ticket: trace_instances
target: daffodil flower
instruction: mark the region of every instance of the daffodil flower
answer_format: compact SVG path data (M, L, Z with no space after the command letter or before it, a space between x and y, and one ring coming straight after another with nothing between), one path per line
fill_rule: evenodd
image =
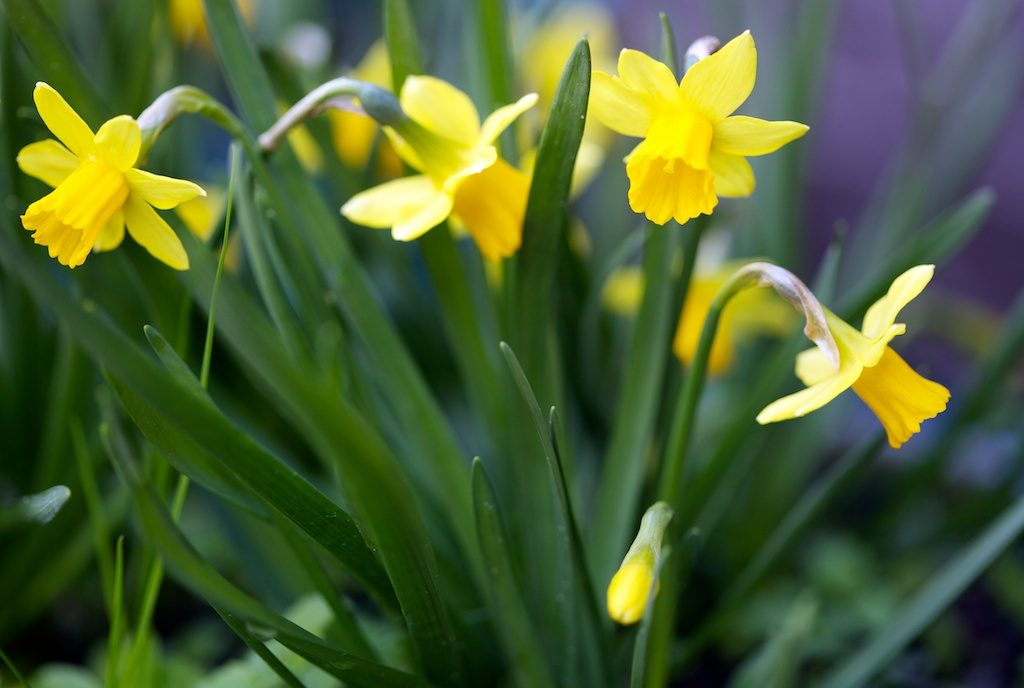
M536 94L526 95L515 103L498 109L480 124L476 108L466 94L442 80L427 76L411 76L404 82L399 101L408 119L383 129L400 158L422 174L390 181L356 195L342 207L342 213L353 222L375 228L391 228L393 238L402 241L414 240L453 215L470 232L483 255L491 260L507 257L517 250L521 241L522 223L529 186L529 177L498 157L494 141L521 114L535 104Z
M840 352L840 363L838 369L816 348L799 353L796 363L796 375L809 387L771 403L757 417L757 422L764 424L803 416L823 406L851 386L881 421L891 446L898 448L920 430L920 422L934 417L945 410L950 394L946 388L918 374L888 345L893 338L905 332L905 325L894 323L901 309L920 294L934 273L934 265L922 265L910 269L895 280L886 295L873 304L866 314L860 332L826 309L825 317Z
M59 141L50 139L30 144L20 151L17 160L21 170L55 188L52 192L31 204L21 217L24 228L32 232L35 242L48 247L50 256L71 268L81 265L92 250L103 251L115 248L123 241L125 226L134 239L155 257L175 269L188 269L188 258L178 237L153 208L169 209L206 192L193 182L156 175L136 168L141 142L140 127L132 117L124 115L109 120L95 133L52 87L40 81L34 91L35 104L42 119Z
M635 212L644 213L653 223L662 224L673 218L680 223L714 210L720 197L741 197L751 195L755 186L754 173L745 157L768 154L807 132L807 125L789 121L768 121L732 113L745 101L753 89L756 72L756 48L750 33L746 31L714 53L692 65L678 84L669 67L638 51L627 49L620 53L617 77L597 71L592 78L590 112L601 122L619 133L644 139L626 158L630 206Z
M207 50L212 47L203 4L203 0L169 0L168 11L169 21L172 35L181 45L186 46L193 43L197 43ZM254 18L255 10L252 0L235 0L236 6L243 20L247 25L251 25Z

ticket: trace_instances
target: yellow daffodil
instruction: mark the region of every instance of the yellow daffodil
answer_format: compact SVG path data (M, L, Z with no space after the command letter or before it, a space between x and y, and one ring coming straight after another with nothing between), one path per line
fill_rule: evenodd
M529 90L536 91L539 97L536 120L538 130L546 119L565 65L581 35L587 35L594 69L610 69L614 64L616 51L620 45L613 16L604 6L588 2L564 5L557 8L533 32L521 54L522 59L519 65L520 80ZM576 195L586 188L596 175L604 161L610 142L610 131L593 118L587 118L573 173L571 193ZM530 135L530 142L523 146L521 160L524 170L531 170L535 159L536 150L533 146L536 134Z
M770 292L762 289L742 291L731 299L722 314L708 360L708 374L713 376L725 373L731 367L738 343L758 335L780 335L786 333L793 322L793 313L790 307ZM673 341L673 351L684 365L689 365L694 357L703 325L715 296L734 272L747 261L732 261L709 268L698 268L691 280ZM605 306L613 313L631 315L638 309L644 287L643 273L639 267L632 266L615 271L609 278L602 295Z
M669 67L636 50L622 50L618 64L618 77L595 71L592 81L590 111L599 121L619 133L644 139L625 159L630 185L628 197L631 208L659 225L673 218L680 224L701 214L711 214L720 197L740 197L752 194L756 182L746 156L764 155L805 134L807 125L788 121L772 122L746 116L731 116L753 90L756 71L756 48L749 32L745 32L708 57L691 66L678 85Z
M188 258L177 235L153 209L169 209L206 192L192 182L156 175L136 168L141 142L140 128L133 118L123 115L109 120L95 133L52 87L40 81L34 91L35 103L42 120L59 141L50 139L30 144L20 151L17 160L21 170L55 188L52 192L30 205L21 219L26 230L33 231L34 242L48 247L50 256L71 268L81 265L92 250L102 251L116 248L123 239L125 227L134 239L155 257L175 269L188 269Z
M414 76L407 78L400 93L400 105L408 118L400 124L383 128L399 157L423 174L390 181L356 195L343 206L342 213L353 222L375 228L391 228L393 238L402 241L414 240L452 215L465 226L486 258L493 260L513 254L519 248L529 182L528 177L498 157L494 141L516 118L536 102L536 94L525 96L515 103L498 109L480 124L476 108L466 94L442 80L427 76Z
M657 594L658 586L656 579L664 532L673 515L671 507L665 502L657 502L646 511L642 519L638 533L621 564L609 583L606 598L608 615L619 624L628 625L635 623L642 618L650 597Z
M203 0L169 0L169 18L172 34L179 43L184 46L195 43L206 49L212 47L203 4ZM252 23L255 11L253 0L235 0L236 6L243 20L247 25Z
M826 309L826 320L840 352L840 364L837 370L817 348L804 351L797 357L796 375L809 387L772 403L757 416L758 422L764 424L803 416L823 406L851 386L883 424L891 447L898 448L920 430L920 423L944 411L950 395L946 388L919 375L888 345L893 338L905 332L905 325L894 323L900 311L921 292L934 274L934 265L922 265L910 269L895 280L886 294L868 309L860 332Z
M340 159L349 167L359 169L365 167L377 141L378 126L375 121L360 114L332 108L328 113L334 148ZM352 78L390 90L392 86L392 72L386 44L382 38L373 44L361 61L349 74ZM377 152L377 173L384 178L393 178L401 175L402 163L387 140L381 140Z

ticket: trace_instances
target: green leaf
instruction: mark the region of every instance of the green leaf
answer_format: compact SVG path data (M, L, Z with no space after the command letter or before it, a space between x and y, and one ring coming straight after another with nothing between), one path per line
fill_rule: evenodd
M843 297L835 310L845 317L852 318L863 314L871 303L885 293L893 279L909 268L920 264L941 263L955 255L971 240L991 211L995 201L995 193L990 189L984 188L974 192L952 208L936 218L886 257L879 268L870 273Z
M564 69L547 122L540 138L524 221L522 244L515 267L515 308L512 331L526 371L535 379L551 384L546 370L545 359L554 308L555 278L562 247L565 243L568 223L567 209L571 179L585 123L590 86L591 64L589 45L585 38L578 42Z
M120 683L120 658L124 628L124 536L120 535L117 540L115 547L113 588L111 595L112 602L110 624L105 662L105 685L109 688L116 688Z
M414 20L407 0L385 0L383 4L383 17L384 35L388 48L392 72L392 88L394 93L399 93L408 75L423 74L423 68L420 47Z
M1 0L8 21L44 77L95 130L110 112L90 85L78 59L63 40L60 32L42 6L35 0Z
M30 524L45 524L53 519L71 496L71 490L66 485L57 485L36 494L23 497L12 505L0 506L0 532Z
M371 662L340 650L280 616L238 589L220 575L192 549L152 491L144 485L138 484L132 487L142 526L151 540L159 549L169 568L184 585L205 598L214 606L243 620L254 628L265 629L279 642L349 685L371 688L390 686L399 687L425 686L430 685L418 677Z
M49 306L75 337L79 345L127 389L130 383L132 392L152 408L151 416L161 418L204 448L243 484L267 504L277 509L326 548L385 605L393 598L389 583L350 517L289 467L260 447L232 424L208 401L161 369L99 314L95 306L84 307L72 298L50 270L24 255L11 231L0 232L0 261L8 273L18 278L41 306Z
M383 391L396 424L408 434L409 446L419 450L413 455L400 455L404 466L415 483L422 508L442 508L447 525L457 536L464 552L476 552L472 521L472 502L466 464L452 430L423 378L381 307L367 276L344 237L338 212L327 207L315 186L286 145L273 159L277 174L273 175L250 138L245 146L255 173L265 187L284 230L280 234L285 241L308 243L311 251L293 243L291 249L301 251L318 265L331 301L348 320L368 362L359 371ZM210 31L229 85L247 121L260 131L269 127L276 119L275 99L269 80L231 0L205 0Z
M525 601L516 581L513 560L508 548L498 504L482 463L476 458L472 467L475 516L480 547L488 573L490 610L492 619L500 619L497 628L506 649L510 669L520 686L541 688L554 685L545 662L542 650L537 641L537 632L525 610Z
M884 625L855 653L828 674L820 684L824 688L853 688L864 685L880 672L912 641L932 624L1024 531L1024 499L1020 499L1005 510L973 543L965 547L949 562L926 582L920 591L889 617Z

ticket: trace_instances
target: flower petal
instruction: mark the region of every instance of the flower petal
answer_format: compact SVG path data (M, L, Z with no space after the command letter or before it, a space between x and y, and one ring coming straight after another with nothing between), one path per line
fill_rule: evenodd
M389 181L355 195L346 202L341 209L341 213L350 221L364 226L383 229L392 227L407 206L421 207L430 201L437 192L437 186L426 176L418 175Z
M402 109L415 121L432 132L462 143L473 144L481 133L477 110L467 95L447 82L437 78L428 76L409 76L401 89L400 101Z
M526 175L499 158L495 163L480 173L465 178L456 193L453 211L473 237L482 255L489 260L497 260L514 254L521 244L522 226L529 189L530 181Z
M745 31L715 53L693 65L686 73L682 80L680 89L684 98L714 121L722 120L731 114L747 99L753 88L756 75L756 47L749 31Z
M854 390L876 415L885 429L889 443L894 448L898 448L913 435L920 431L920 422L934 417L945 410L951 394L945 387L918 374L892 348L886 347L876 366L865 368L859 379L853 384Z
M738 115L729 117L714 124L713 148L729 154L747 156L755 156L767 154L804 135L810 129L806 124L790 121L769 121L747 116Z
M128 231L134 240L142 246L153 256L176 270L186 270L189 266L189 259L178 237L168 224L160 217L152 207L136 194L130 194L124 206L124 216Z
M56 187L79 167L79 159L57 140L49 139L30 144L21 149L17 157L17 163L23 172L40 180L52 187Z
M588 109L588 113L607 127L623 135L641 137L645 136L652 122L652 110L647 98L627 87L620 78L596 70L592 75Z
M152 206L162 210L172 209L179 204L200 196L205 196L206 192L199 186L189 181L159 175L135 168L126 171L125 176L134 193L139 195Z
M836 370L829 358L820 348L815 346L799 353L796 359L796 375L806 386L813 386L835 374Z
M906 305L920 294L931 279L934 273L934 265L919 265L908 270L894 280L886 295L874 303L868 310L863 320L862 331L865 336L871 339L876 339L888 330L894 323L899 313Z
M111 218L98 236L93 247L93 252L102 252L112 250L118 247L123 241L125 230L125 219L123 211L117 211Z
M524 96L514 103L499 108L490 114L485 120L481 128L479 138L480 143L492 144L504 130L514 122L518 117L537 103L538 97L535 92Z
M695 356L702 330L713 300L722 284L720 280L695 277L689 287L673 341L673 352L685 366L689 366ZM718 332L713 341L708 360L708 375L713 376L720 375L730 368L733 360L735 348L734 344L733 303L722 312Z
M820 408L850 387L862 373L863 367L855 356L844 359L840 369L831 376L805 389L772 402L759 413L756 420L760 425L800 417Z
M709 158L709 166L713 173L714 190L717 195L725 197L747 197L754 191L756 183L753 171L747 160L741 156L726 154L712 148Z
M141 134L139 126L133 118L127 115L121 115L105 122L96 134L94 141L97 152L110 164L122 172L128 170L136 163L141 145Z
M618 73L624 84L631 89L647 95L656 102L663 103L670 106L678 103L680 98L679 89L675 76L669 67L640 51L629 49L623 49L620 53L618 63Z
M43 82L37 82L33 96L39 115L50 131L69 149L80 158L86 157L91 151L93 146L93 132L88 126L55 89Z
M443 222L451 213L453 205L452 196L440 190L435 190L434 195L424 204L418 207L406 206L400 214L392 230L392 237L399 241L410 241L419 237Z

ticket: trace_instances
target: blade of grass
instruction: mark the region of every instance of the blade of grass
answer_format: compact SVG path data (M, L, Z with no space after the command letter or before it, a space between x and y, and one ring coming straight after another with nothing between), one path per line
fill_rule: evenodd
M130 381L132 392L153 407L154 414L203 447L243 484L266 503L279 510L323 545L386 606L393 594L382 570L349 516L277 458L265 451L227 420L213 405L161 369L97 312L95 304L86 308L73 300L51 271L25 256L9 230L0 233L0 260L8 274L16 276L39 303L52 308L85 351L120 380Z
M95 126L108 114L108 110L91 86L87 77L80 65L80 61L61 38L61 34L40 3L35 0L2 0L6 18L46 81L63 95L88 122Z
M480 459L475 459L472 466L473 476L472 480L477 531L483 560L489 572L489 596L492 618L502 620L497 626L500 636L506 648L510 669L519 686L541 688L554 686L541 648L536 640L538 633L525 610L525 602L514 575L514 563L507 544L498 503Z
M113 588L110 595L112 601L109 632L105 662L105 685L109 688L117 688L120 684L120 660L124 627L124 608L123 604L124 588L124 536L120 535L117 540L115 548Z
M286 224L285 237L308 241L330 294L331 301L352 324L352 330L365 349L374 384L383 388L398 425L410 434L410 445L420 450L416 456L402 456L406 468L433 503L444 506L449 527L457 535L464 552L476 552L469 481L460 448L438 404L380 306L367 277L343 236L338 213L328 209L290 150L281 150L273 159L279 174L272 174L249 139L247 150L257 175L266 188L280 220ZM211 33L229 85L245 117L254 128L263 131L277 119L274 97L266 74L230 0L205 0Z
M76 417L71 423L72 448L78 469L80 483L87 509L95 550L97 566L109 618L113 618L113 608L110 593L113 588L113 568L109 556L110 531L96 479L95 471L86 440L80 421Z
M222 619L265 664L288 686L292 688L305 688L303 684L264 643L248 631L245 624L229 613L218 609L218 614Z
M388 47L391 64L393 89L398 94L407 76L423 73L420 47L414 19L407 0L383 0L383 17L384 37Z
M555 383L548 374L548 339L554 314L552 297L559 258L566 239L568 221L567 210L571 179L585 123L590 84L591 65L589 45L586 39L581 39L577 44L564 69L547 122L541 135L524 219L522 245L516 263L514 311L512 332L526 372L533 379L543 381L547 389L541 389L543 398L550 398L550 389Z
M976 538L928 580L918 592L890 617L888 621L851 656L827 674L820 685L824 688L853 688L866 684L922 632L930 626L1024 531L1024 498L1010 506Z

